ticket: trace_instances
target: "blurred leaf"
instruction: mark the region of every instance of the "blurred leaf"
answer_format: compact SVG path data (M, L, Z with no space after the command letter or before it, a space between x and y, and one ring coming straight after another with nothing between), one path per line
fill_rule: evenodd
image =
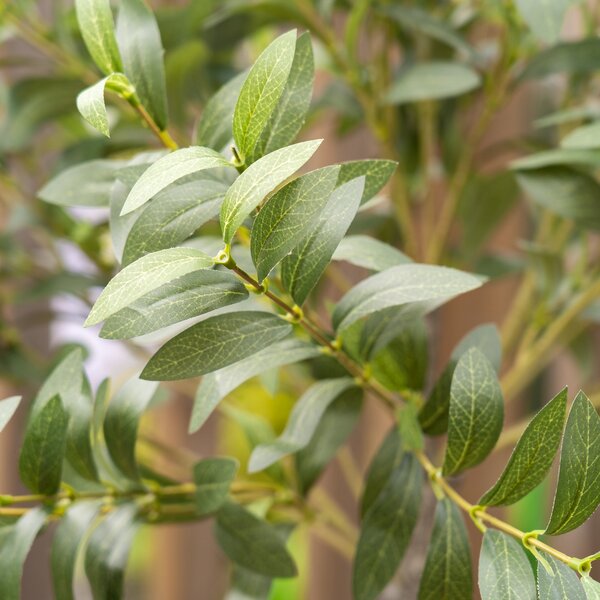
M382 271L394 266L413 262L410 258L392 246L376 239L365 235L349 235L341 240L333 256L333 260L342 261L346 261L357 266L374 271Z
M194 466L194 481L196 485L196 503L200 514L205 515L215 512L220 509L223 504L227 499L230 486L235 477L238 467L238 463L235 459L227 458L209 458L198 462Z
M553 571L552 576L538 561L537 572L539 600L586 600L586 595L578 577L572 569L562 562L557 560L550 555L546 555L545 558L549 563Z
M390 160L376 159L367 159L365 160L348 161L340 164L340 170L337 185L338 186L363 176L365 177L365 181L361 204L364 204L378 193L383 188L397 168L398 163Z
M516 7L527 24L536 37L549 44L555 43L558 39L561 32L564 19L568 8L581 0L515 0Z
M568 149L596 149L600 148L600 142L598 138L600 137L600 122L595 122L593 123L581 126L575 129L562 139L561 144L562 147Z
M600 164L600 152L595 150L563 149L559 148L540 152L521 158L510 163L511 168L517 170L540 169L538 168L562 165L573 165L596 166Z
M13 416L17 409L21 401L22 397L20 396L14 396L7 398L0 401L0 432L4 429Z
M575 75L582 75L595 72L600 61L600 40L596 37L590 37L586 39L558 44L540 52L526 65L520 76L520 80L543 77L557 73L565 73Z
M413 404L406 404L397 410L396 415L397 424L403 449L407 451L418 451L424 449L424 437L418 419L417 407Z

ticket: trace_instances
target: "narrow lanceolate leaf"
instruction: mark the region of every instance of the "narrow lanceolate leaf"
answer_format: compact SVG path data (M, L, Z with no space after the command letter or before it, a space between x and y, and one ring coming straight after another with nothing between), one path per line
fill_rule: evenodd
M0 401L0 432L4 429L12 417L15 413L21 401L21 396L13 396Z
M565 388L541 410L531 421L516 445L507 465L497 483L480 499L479 504L488 506L511 505L526 495L543 480L551 466L561 441L566 414L567 392Z
M76 0L75 5L78 23L85 44L93 60L103 73L107 75L122 70L122 64L115 37L114 22L109 0Z
M367 159L341 163L337 185L340 186L356 178L365 177L365 183L362 197L360 203L363 204L377 194L385 185L397 167L397 163L395 161L380 159Z
M545 558L549 563L553 572L551 575L538 561L537 568L538 590L538 600L586 600L586 594L578 577L574 571L564 563L546 554ZM600 599L600 593L597 597Z
M104 422L104 437L111 459L123 474L133 481L139 481L139 471L136 456L136 444L140 420L157 390L157 383L149 382L136 379L132 379L126 383L111 401L106 412Z
M363 317L390 307L432 300L446 300L479 287L482 283L481 279L467 273L444 267L419 264L406 264L391 268L365 279L353 288L340 300L333 314L333 323L336 330L341 331Z
M21 600L21 582L24 563L37 535L45 524L48 514L44 508L38 507L30 510L13 525L0 529L0 571L2 575L0 579L0 597L4 600Z
M459 63L447 61L440 61L414 65L403 70L387 92L386 99L389 104L398 104L421 101L443 99L461 95L478 88L481 84L481 78L478 73L468 66Z
M419 590L418 600L464 600L472 597L471 553L466 528L458 507L450 499L444 498L438 502L435 513L433 529Z
M252 258L257 270L258 279L261 283L274 266L280 262L306 235L313 227L315 220L327 202L334 189L338 177L339 167L325 167L299 177L287 184L270 198L258 215L252 228L251 247Z
M145 171L132 188L121 211L122 216L140 207L168 186L186 176L208 169L231 166L229 162L219 153L209 148L195 146L177 150L156 161Z
M96 501L92 502L79 502L68 509L66 513L61 519L53 537L51 556L52 579L55 597L66 600L74 600L73 584L78 554L82 545L87 532L98 514L101 506L101 502Z
M224 242L230 244L236 231L255 208L264 200L266 196L298 170L314 153L320 145L322 140L312 140L283 148L265 156L253 164L240 175L228 190L222 205L220 219Z
M128 339L146 334L199 315L245 300L249 296L246 288L234 275L224 272L206 270L187 274L144 296L128 307L121 310L106 321L100 333L101 337L111 339Z
M423 477L420 465L412 454L404 454L401 464L392 472L388 481L364 517L353 566L353 585L355 600L375 600L389 582L400 564L408 545L419 514Z
M287 82L277 105L264 128L251 154L246 162L251 163L263 156L293 142L303 126L309 107L312 94L314 75L314 61L311 41L309 33L304 33L297 39L294 57Z
M197 126L195 142L199 145L208 147L219 151L223 150L228 143L232 141L232 123L235 106L241 88L247 76L245 72L239 74L224 85L209 101L205 106Z
M271 43L259 57L251 69L240 92L234 113L233 124L233 136L243 162L246 156L250 156L265 126L275 110L284 91L290 72L294 58L296 43L296 29L284 34Z
M22 481L32 492L47 495L51 495L57 492L61 481L63 461L65 454L68 421L68 417L63 407L60 396L56 395L49 400L40 410L32 414L26 430L19 458L19 470Z
M254 572L271 577L294 577L296 573L296 568L293 560L287 551L282 537L273 526L255 516L239 505L232 502L226 502L218 512L216 524L216 539L224 552L233 563Z
M132 542L138 526L136 522L137 507L132 504L123 504L110 512L96 528L93 532L88 542L85 557L85 571L89 581L94 600L120 600L123 596L124 574Z
M479 561L479 588L483 600L536 600L537 596L534 574L524 549L519 541L497 530L488 529L484 536Z
M189 273L210 268L214 263L212 258L199 250L191 248L172 248L148 254L120 271L109 283L103 291L94 305L86 321L85 326L96 324L106 319L156 289Z
M546 534L557 535L571 531L586 521L594 512L600 502L600 487L598 483L600 479L600 419L594 407L583 392L579 392L572 404L564 434L561 454L559 475L552 513L546 530Z
M309 443L324 413L331 403L344 392L355 385L354 381L349 378L339 378L319 381L312 385L297 402L292 411L285 429L279 437L271 443L261 445L255 448L250 458L248 469L250 473L260 471L273 464L285 456L299 451Z
M126 242L123 254L123 264L126 265L149 253L176 246L187 239L200 227L219 214L220 206L227 189L227 184L212 180L199 180L178 185L171 186L161 192L144 208L142 213L133 225Z
M287 336L291 331L291 325L272 313L253 311L246 311L237 313L217 315L200 322L186 330L169 341L153 356L142 373L142 378L160 381L182 379L199 376L227 366L250 356Z
M76 99L77 109L86 121L94 128L107 137L110 137L108 117L105 102L105 93L106 89L118 92L126 92L132 95L135 90L125 75L121 73L113 73L108 76L80 92Z
M194 482L196 485L196 502L199 513L203 515L209 514L215 512L220 509L228 497L230 485L234 478L238 467L238 463L235 459L227 458L210 458L200 461L194 465Z
M374 271L382 271L395 266L413 262L410 258L392 246L376 239L365 235L351 235L342 239L333 256L333 260L342 261L346 261L357 266Z
M202 426L221 400L240 385L251 378L268 370L319 356L320 352L316 346L297 339L292 338L273 343L260 351L227 367L217 370L206 375L197 390L190 425L190 432L196 431Z
M109 201L111 188L115 181L118 170L124 166L124 161L103 160L99 159L86 162L76 165L65 170L52 179L38 192L38 196L46 202L62 206L107 206Z
M117 22L116 35L123 62L123 69L128 78L133 82L139 99L160 129L164 129L167 124L167 99L163 56L164 52L161 41L160 34L154 15L143 0L121 0Z
M599 583L588 576L586 577L582 577L580 581L586 595L587 600L600 600L600 583Z
M471 348L459 361L453 375L451 387L449 416L448 439L443 468L444 475L456 474L483 461L495 445L501 431L503 422L503 397L496 373L491 363L478 348Z
M561 141L561 146L566 149L596 149L600 148L600 124L598 121L576 128Z
M318 282L330 261L335 250L350 226L358 209L363 193L365 182L364 177L359 177L341 185L333 192L312 228L312 232L296 246L289 256L285 257L281 265L281 275L283 284L298 305L302 305L314 287Z

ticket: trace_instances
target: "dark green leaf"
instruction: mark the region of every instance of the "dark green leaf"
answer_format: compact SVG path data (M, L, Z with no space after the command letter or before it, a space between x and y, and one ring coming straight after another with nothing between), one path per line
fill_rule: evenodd
M340 186L350 181L365 176L365 181L363 193L360 204L363 204L376 195L385 185L397 167L397 163L395 161L380 159L367 159L345 162L340 164L340 169L337 186Z
M333 256L333 260L342 261L346 261L357 266L374 271L382 271L397 265L410 263L413 261L407 256L392 246L376 239L365 235L351 235L342 239Z
M489 506L510 505L519 500L532 490L544 479L552 464L561 442L566 413L567 391L565 388L549 402L533 419L529 424L517 444L504 470L497 483L481 497L479 504Z
M594 512L600 502L600 487L598 481L600 474L600 419L594 407L581 390L577 395L571 407L564 434L557 488L550 520L546 529L546 534L557 535L571 531L586 521Z
M471 553L466 528L458 507L450 499L444 498L438 502L435 513L432 535L420 585L418 600L465 600L472 597Z
M235 459L227 458L211 458L200 461L194 465L194 481L196 485L196 503L200 514L206 515L217 511L227 499L229 492L230 485L235 477L238 467L238 463Z
M553 571L552 576L538 561L537 568L538 588L539 600L586 600L586 594L579 579L573 570L564 563L555 559L548 555L544 557L549 563Z
M4 429L16 411L21 401L21 396L13 396L0 401L0 432Z

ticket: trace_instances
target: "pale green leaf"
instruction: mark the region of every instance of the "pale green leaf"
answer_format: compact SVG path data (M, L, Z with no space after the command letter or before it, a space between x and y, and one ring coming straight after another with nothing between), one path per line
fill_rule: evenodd
M515 4L524 20L537 38L549 44L555 43L558 39L561 32L563 23L567 9L581 0L515 0Z
M519 440L502 474L496 484L479 499L479 504L488 506L511 505L523 497L538 485L544 479L552 464L561 442L566 413L567 391L565 388L551 400L531 421Z
M195 146L177 150L161 158L155 162L145 171L132 188L121 211L121 215L125 215L140 207L171 184L186 176L208 169L212 169L220 167L232 167L230 163L219 153L209 148Z
M221 548L233 563L254 572L271 577L294 577L297 573L295 565L285 546L283 539L274 527L255 516L241 506L232 502L226 502L218 512L216 523L216 538Z
M266 196L298 170L316 151L322 140L312 140L283 148L265 156L253 164L240 175L229 189L225 197L221 210L220 222L225 243L231 243L235 233L249 214L264 200Z
M379 159L367 159L365 160L360 160L344 162L340 164L340 170L337 185L340 186L350 181L365 176L365 181L363 193L360 204L364 204L378 193L385 185L397 167L397 162L389 160Z
M561 142L561 147L568 149L596 149L600 148L600 122L595 122L590 124L584 125L577 128L570 132Z
M519 78L523 79L544 77L556 73L566 73L574 75L579 74L583 75L595 72L600 59L600 38L593 36L585 39L558 44L536 54L532 60L527 64Z
M194 466L194 482L196 485L195 499L199 514L204 515L215 512L220 509L228 497L230 485L234 479L238 468L238 463L235 459L229 458L209 458L198 462Z
M270 198L259 213L252 228L251 245L252 258L257 270L257 278L261 283L272 269L291 252L313 227L314 223L333 191L338 177L339 167L325 167L296 178L283 187Z
M84 325L89 326L106 319L156 289L189 273L210 268L214 264L212 258L199 250L191 248L172 248L148 254L120 271L108 284L95 303Z
M582 577L580 581L586 595L587 600L600 600L600 583L599 583L588 576L586 577Z
M47 183L38 193L39 197L46 202L62 206L108 206L111 190L115 181L118 170L124 166L124 161L105 160L99 159L78 164L61 172Z
M160 129L165 129L167 122L167 100L163 56L164 52L161 41L160 33L154 15L143 0L121 0L116 29L116 35L123 62L123 71L134 85L139 99Z
M294 58L296 43L296 29L282 35L269 45L265 51L260 55L251 69L241 90L235 108L233 120L233 134L242 162L251 155L262 132L276 108L283 93L290 73Z
M481 77L475 70L463 64L449 61L439 61L413 65L403 69L392 84L385 97L388 104L399 104L429 100L436 100L459 96L478 88L481 84Z
M545 533L551 535L557 535L573 530L586 521L594 512L600 502L600 488L598 484L600 477L600 419L594 407L583 392L579 392L572 404L565 429L561 454L559 475L552 513Z
M376 239L365 235L352 235L344 238L340 243L333 256L333 260L342 261L346 261L357 266L374 271L382 271L397 265L411 263L412 261L410 258L392 246Z
M534 574L526 554L520 542L502 532L489 528L484 535L479 561L479 588L483 600L537 600L537 595Z
M378 597L395 573L406 551L419 514L423 481L423 474L420 466L414 455L405 453L399 465L393 469L386 483L364 517L353 566L353 586L355 600L373 600Z
M503 426L503 397L496 373L491 363L478 348L473 347L460 358L453 375L451 386L447 445L443 468L444 475L453 475L478 464L483 461L495 445Z
M199 376L227 366L250 356L287 336L291 330L291 325L272 313L253 311L245 311L235 313L216 315L200 322L181 333L169 341L152 357L142 373L142 378L156 380L175 380Z
M511 168L517 170L540 169L538 168L562 165L584 165L596 166L600 165L600 151L596 150L588 150L559 148L540 152L524 157L510 163Z
M7 398L0 401L0 432L4 429L15 413L21 401L21 396L14 396Z
M420 264L407 264L390 268L364 280L349 291L340 301L336 307L333 316L333 323L336 330L342 331L364 316L392 307L397 307L412 303L434 300L448 300L458 295L479 287L482 282L480 278L457 270L439 266Z
M114 22L109 0L76 0L75 5L78 23L84 42L92 58L101 71L106 75L123 70L121 60L115 37Z
M575 572L563 562L557 560L550 555L546 555L545 558L551 566L553 573L550 575L540 562L537 563L538 594L538 600L586 600L586 595L581 583Z
M302 305L323 274L336 249L349 227L358 209L364 189L364 177L359 177L341 185L333 192L312 228L312 232L294 248L290 255L284 258L281 265L281 275L283 284L298 305Z
M277 342L252 355L229 366L215 371L206 375L197 390L189 428L190 432L197 431L206 421L214 409L223 398L247 380L265 371L318 356L320 353L317 347L311 344L292 338Z
M284 430L276 440L268 444L263 444L255 448L250 457L248 468L250 473L260 471L273 464L285 456L295 453L308 445L323 415L330 404L344 392L355 385L354 381L349 378L339 378L322 380L315 383L301 396L294 406Z
M467 531L459 509L451 500L444 498L437 503L435 514L433 528L427 556L419 589L418 600L465 600L472 597L472 586L471 555Z
M149 293L107 319L100 333L101 337L111 339L128 339L146 334L185 320L244 300L249 296L246 288L236 277L229 273L217 271L206 270L187 274Z

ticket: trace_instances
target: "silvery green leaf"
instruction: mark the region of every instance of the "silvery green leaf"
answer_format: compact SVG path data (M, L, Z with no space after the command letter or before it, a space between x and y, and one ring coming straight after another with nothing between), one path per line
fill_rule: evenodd
M581 0L515 0L515 4L522 17L537 38L549 44L555 43L559 38L567 9L571 6L579 2Z
M351 264L375 271L382 271L397 265L411 263L412 261L410 258L392 246L376 239L365 235L350 235L341 240L333 256L333 260L350 262Z
M340 186L350 181L364 176L365 180L363 193L360 204L364 204L378 193L388 181L397 167L398 162L382 159L365 159L345 162L340 164L340 171L338 179L337 186Z
M596 150L559 148L540 152L518 159L510 163L512 169L519 170L538 169L544 167L548 167L560 165L587 165L596 166L600 164L600 151Z
M194 465L194 482L196 485L195 499L199 514L205 515L218 511L227 499L231 483L235 477L239 465L235 459L218 457L205 459L198 462Z
M586 600L586 594L578 577L574 571L564 563L555 559L551 555L546 555L545 559L551 566L553 573L549 573L539 561L537 565L538 593L538 600ZM600 600L600 594L596 597Z
M600 583L599 583L588 576L586 577L581 577L580 581L586 595L587 600L600 600Z
M4 429L16 411L21 401L21 396L14 396L7 398L0 401L0 432Z
M600 135L600 122L595 122L593 123L581 126L575 129L562 139L561 144L562 147L568 149L596 149L600 148L600 143L599 139Z

